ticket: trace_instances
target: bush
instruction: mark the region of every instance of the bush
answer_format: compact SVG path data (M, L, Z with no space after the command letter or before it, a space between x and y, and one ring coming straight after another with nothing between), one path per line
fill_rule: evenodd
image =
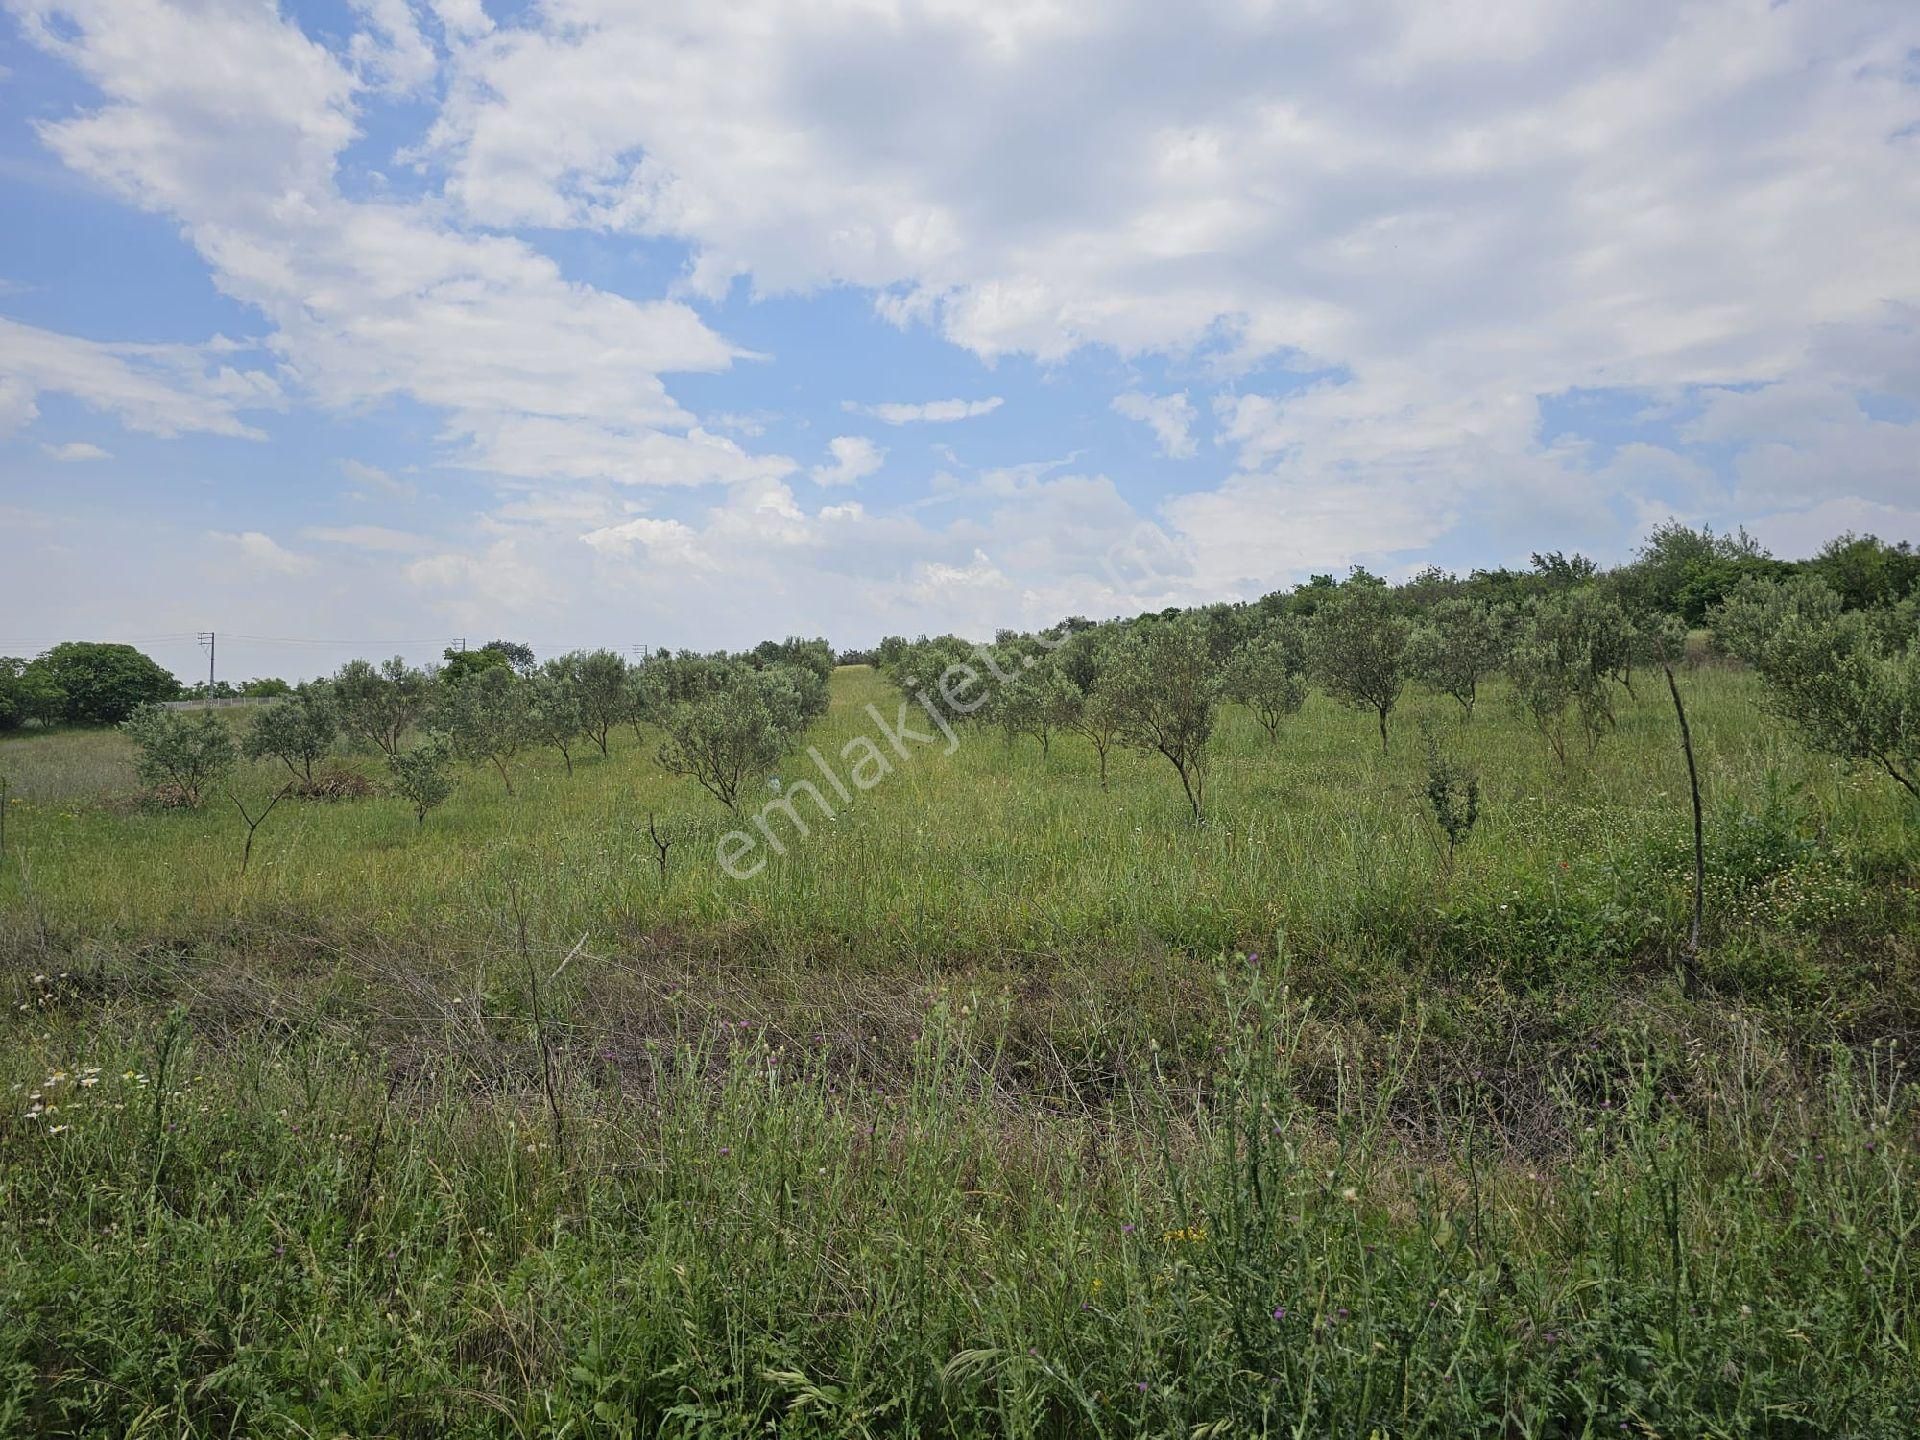
M338 720L330 689L323 681L303 685L289 697L268 705L255 714L243 745L248 759L274 758L282 762L290 773L310 786L314 779L314 764L329 753L338 734Z
M666 716L667 737L657 753L660 764L672 773L692 778L730 810L737 808L739 797L746 785L767 775L788 749L808 718L797 678L814 678L784 665L758 670L735 664L719 689L675 706Z
M441 804L451 795L455 785L447 772L449 753L444 737L434 736L412 749L396 752L388 757L394 793L407 801L414 810L417 826L422 826L427 813Z
M1733 652L1753 665L1765 684L1767 705L1796 729L1811 748L1856 764L1877 768L1920 801L1920 654L1913 645L1914 622L1909 606L1893 612L1842 611L1840 598L1819 579L1800 577L1783 585L1752 581L1715 614L1715 631Z
M190 714L149 707L137 711L121 727L136 746L136 770L142 780L167 802L198 809L208 790L232 772L238 753L231 731L220 716L208 710Z

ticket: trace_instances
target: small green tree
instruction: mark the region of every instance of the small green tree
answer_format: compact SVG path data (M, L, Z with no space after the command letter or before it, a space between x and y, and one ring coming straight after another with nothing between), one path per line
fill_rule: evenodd
M1277 742L1279 727L1285 718L1298 712L1307 697L1307 656L1305 628L1298 620L1288 617L1268 623L1228 658L1223 675L1222 693L1227 698L1248 706L1272 742Z
M718 688L672 706L665 718L666 737L657 753L660 764L671 773L692 778L731 811L737 809L740 795L747 783L764 778L787 750L804 722L803 701L786 666L755 669L735 665Z
M550 663L524 683L530 687L528 718L530 739L535 743L554 747L561 753L569 776L573 773L571 749L584 732L585 720L571 676L566 667Z
M492 762L500 776L508 796L514 793L508 766L532 738L528 682L520 681L509 667L503 664L475 672L444 690L436 710L437 727L441 730L453 755L470 763Z
M387 758L395 793L412 805L417 827L422 826L427 813L441 804L452 794L454 783L447 770L449 752L443 737L432 736L412 748L390 754Z
M1359 576L1341 586L1318 605L1309 628L1309 650L1313 671L1333 697L1357 708L1375 711L1383 755L1388 749L1388 718L1402 692L1407 676L1406 652L1412 628L1410 621L1395 610L1390 594L1382 584L1362 582Z
M571 686L582 716L582 731L595 745L603 756L608 753L609 734L612 728L633 716L636 697L627 684L629 669L623 657L612 651L601 649L592 651L575 651L558 658L556 674L564 674Z
M1100 787L1108 789L1108 761L1111 750L1121 741L1121 717L1112 692L1113 648L1118 638L1118 627L1110 624L1097 625L1083 624L1073 630L1052 658L1068 686L1061 727L1086 739L1096 750Z
M1524 627L1509 650L1507 665L1512 704L1538 728L1561 767L1566 764L1565 721L1575 693L1572 673L1551 641Z
M1469 720L1472 716L1480 683L1503 666L1509 639L1503 619L1484 603L1452 597L1436 602L1410 634L1406 651L1406 669L1414 679L1458 701Z
M323 682L310 682L299 687L293 694L261 708L254 716L242 745L248 759L272 758L281 761L292 774L312 784L314 764L329 753L338 735L338 721L329 687Z
M1113 644L1109 675L1102 681L1117 720L1120 742L1131 748L1159 754L1175 768L1196 821L1202 819L1211 739L1222 685L1204 619L1188 612L1172 618L1138 622Z
M1615 721L1609 684L1619 677L1623 655L1632 642L1632 630L1619 604L1590 589L1563 591L1535 600L1520 619L1507 664L1515 705L1530 717L1548 741L1560 765L1566 764L1566 722L1570 714L1578 719L1590 755Z
M331 684L339 725L344 733L368 744L390 757L397 753L406 735L421 722L434 698L434 684L425 672L408 666L401 657L395 656L377 668L365 660L352 660L335 675Z
M1795 728L1810 748L1853 762L1878 768L1920 801L1920 661L1913 610L1904 606L1900 612L1841 611L1841 598L1820 579L1802 576L1784 584L1749 581L1713 616L1716 635L1760 674L1769 708Z
M152 787L170 787L185 805L198 809L208 789L231 773L238 754L231 730L220 716L208 710L190 714L147 706L136 711L120 726L136 747L135 766L141 781Z
M1447 841L1447 861L1450 870L1459 846L1465 842L1479 819L1480 789L1477 773L1442 748L1436 736L1429 731L1426 736L1427 776L1425 792L1430 811Z
M1053 731L1068 725L1083 697L1060 669L1047 657L1031 657L1034 663L1023 669L1024 660L1014 662L1011 678L995 690L987 712L1003 732L1009 744L1020 734L1031 735L1040 742L1043 756L1050 754L1050 743Z

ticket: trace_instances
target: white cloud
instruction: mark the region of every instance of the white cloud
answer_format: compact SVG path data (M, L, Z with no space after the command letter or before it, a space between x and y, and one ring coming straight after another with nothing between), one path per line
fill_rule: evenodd
M369 29L353 35L348 54L372 80L386 90L402 94L416 90L432 79L438 68L438 58L420 30L409 0L351 0L353 10L368 23Z
M456 228L435 202L385 203L348 199L337 184L341 152L356 138L356 103L365 83L416 85L430 72L430 57L405 0L362 0L371 28L344 60L265 6L222 3L204 15L154 0L7 0L37 44L70 62L104 93L105 102L79 115L41 124L40 137L65 163L145 208L176 217L226 293L264 313L289 380L325 405L345 408L402 396L461 416L449 428L456 437L523 421L563 422L586 443L616 448L643 427L686 432L694 422L665 392L663 372L724 369L739 353L680 301L634 299L569 281L553 261L519 239ZM483 33L484 12L451 4L441 9L442 26L470 39ZM534 457L519 448L510 474L529 474ZM28 383L55 389L38 366L25 372ZM554 475L576 474L563 453ZM244 396L216 393L230 411ZM488 463L484 445L468 461Z
M949 422L973 418L991 413L1003 405L1003 398L996 396L972 401L956 399L916 403L896 403L862 404L850 401L843 402L843 408L850 413L866 415L891 425L901 425L920 422Z
M1917 10L1888 0L1434 6L1403 0L1341 5L1071 6L1040 0L893 7L566 0L488 12L480 0L355 0L342 38L250 0L0 0L98 94L38 131L72 170L177 226L224 295L264 316L263 360L232 346L121 347L0 322L0 432L34 423L44 394L71 395L148 434L255 434L256 413L307 400L357 418L390 404L433 410L438 449L415 458L490 471L494 489L401 566L366 561L371 526L325 530L327 572L393 583L338 586L349 606L422 604L464 628L651 624L674 642L738 643L797 620L837 635L1032 622L1251 592L1355 560L1390 567L1458 527L1476 548L1605 542L1662 507L1909 524L1920 380ZM1203 408L1226 464L1149 514L1106 479L1050 464L933 477L916 499L878 494L808 512L794 459L745 448L767 421L719 385L703 421L662 377L725 370L744 352L712 329L700 303L744 279L747 296L861 287L885 321L942 335L982 359L1037 358L1001 368L993 384L1038 418L1078 350L1097 371L1175 376L1114 401L1172 456L1195 456ZM685 243L686 273L654 294L594 288L517 225ZM1666 406L1643 444L1544 433L1547 406L1587 390ZM366 178L408 104L440 104L404 186ZM843 405L889 425L960 421L1000 407L1000 397ZM316 563L250 531L224 537L228 553L267 567ZM413 499L412 482L348 461L344 480L361 495ZM901 373L884 383L895 394L949 394L969 381ZM832 448L819 473L841 479L866 462Z
M1148 424L1155 433L1162 455L1177 459L1192 458L1197 452L1197 446L1190 432L1196 417L1194 408L1184 391L1166 396L1155 396L1137 391L1128 391L1115 398L1112 408L1124 417Z
M425 549L428 543L423 537L411 533L374 525L355 525L342 527L307 527L301 533L306 539L368 552L409 553Z
M264 371L238 368L230 363L235 347L219 340L202 346L104 343L74 337L0 318L0 435L32 422L38 415L37 396L48 393L68 395L112 416L129 429L166 438L196 432L258 439L262 433L239 418L242 411L277 407L283 402L278 384Z
M250 573L264 577L290 577L311 574L317 567L316 561L310 556L286 550L270 537L260 531L230 532L209 531L207 536L229 556L234 557Z
M384 469L352 458L340 461L340 471L360 489L348 492L352 498L363 500L370 499L369 491L385 498L404 501L418 498L418 489L412 483L399 479Z
M69 442L61 444L43 444L40 449L51 458L66 463L73 463L109 459L112 454L99 446L86 442Z
M740 483L782 478L798 468L788 456L751 454L734 442L695 426L684 435L586 419L473 412L455 416L447 426L446 438L467 440L458 463L506 475L530 478L604 479L628 485L681 486Z
M986 4L889 9L883 26L861 7L573 1L466 53L433 138L452 200L477 222L623 229L692 245L691 285L715 296L742 275L760 292L867 286L886 319L930 326L985 358L1021 352L1049 362L1096 343L1127 354L1205 349L1226 373L1279 361L1304 379L1243 381L1226 421L1244 472L1269 471L1266 489L1239 475L1183 514L1220 556L1247 553L1254 537L1319 534L1343 554L1427 542L1468 516L1570 516L1591 527L1620 523L1539 432L1541 399L1579 389L1649 390L1770 382L1820 355L1823 334L1920 299L1912 256L1920 228L1920 93L1909 83L1920 10L1868 0L1813 6L1718 0L1678 8L1653 0L1598 7L1567 0L1462 13L1403 0L1339 6L1085 7ZM1756 486L1807 483L1812 466L1755 452L1747 467ZM1888 440L1849 425L1844 459L1884 479ZM852 406L895 424L930 417L918 406ZM1380 485L1381 512L1345 497Z
M639 549L652 561L704 569L711 566L712 560L700 544L696 533L681 522L640 517L585 533L580 537L583 542L604 554L626 556Z
M839 436L828 442L832 462L814 466L809 473L815 482L824 486L852 485L877 472L882 466L887 452L867 437Z

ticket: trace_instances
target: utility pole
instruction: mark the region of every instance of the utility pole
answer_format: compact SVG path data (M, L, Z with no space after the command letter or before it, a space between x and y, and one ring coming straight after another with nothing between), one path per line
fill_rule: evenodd
M209 651L209 667L206 698L210 705L214 697L216 647L216 632L200 632L198 641Z

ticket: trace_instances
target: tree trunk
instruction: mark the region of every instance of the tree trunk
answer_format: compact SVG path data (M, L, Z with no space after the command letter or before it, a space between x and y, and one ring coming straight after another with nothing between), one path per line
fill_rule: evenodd
M1387 708L1377 707L1378 719L1378 726L1383 756L1389 753L1388 741Z
M1694 852L1694 880L1689 938L1683 961L1684 986L1689 997L1697 996L1699 989L1699 953L1703 923L1705 873L1702 804L1697 771L1686 712L1670 665L1662 664L1678 718L1691 793Z

